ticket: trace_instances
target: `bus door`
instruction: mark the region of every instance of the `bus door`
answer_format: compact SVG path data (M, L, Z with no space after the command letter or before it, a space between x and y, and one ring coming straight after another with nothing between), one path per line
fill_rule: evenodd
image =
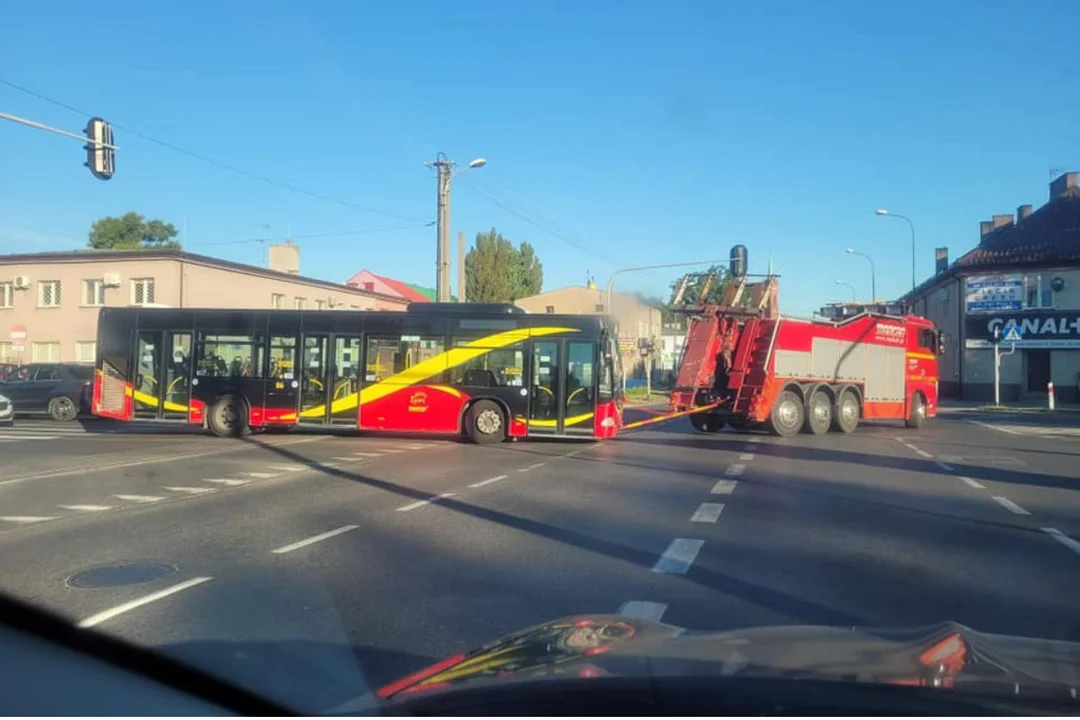
M287 424L294 420L298 409L300 381L298 372L297 351L298 337L294 334L271 334L269 346L269 364L265 395L265 417L267 422L273 424Z
M134 417L146 419L187 419L190 394L191 360L192 337L190 332L139 330L137 334L133 367L135 368L133 405Z
M597 387L596 362L596 344L592 342L560 340L533 340L530 368L530 399L528 429L529 435L594 435L594 417Z
M322 424L340 424L357 425L360 382L360 361L361 339L358 335L308 334L303 337L299 378L300 401L299 418L301 423Z

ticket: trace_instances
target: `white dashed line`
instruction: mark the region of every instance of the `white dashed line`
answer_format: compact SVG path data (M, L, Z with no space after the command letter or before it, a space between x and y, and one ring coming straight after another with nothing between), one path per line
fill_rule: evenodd
M714 523L717 521L725 507L723 503L702 503L689 520L692 522L699 523Z
M347 456L339 456L331 458L336 461L344 462L349 463L358 461L358 458L350 456L346 457Z
M653 567L652 571L658 573L675 574L682 575L686 574L704 544L704 541L694 539L678 538L673 540Z
M477 488L485 486L505 479L509 476L505 475L500 475L475 483L471 484L467 487L473 488Z
M251 483L250 480L241 479L219 478L204 478L203 482L213 483L226 486L240 486Z
M750 461L754 460L755 456L753 453L745 453L740 455L738 459L741 461Z
M332 537L357 529L359 525L346 525L336 529L307 538L285 546L272 550L271 553L276 554L284 554L313 544Z
M952 472L954 470L953 466L940 461L936 461L937 466L943 470L948 472Z
M402 449L392 448L379 448L380 452L385 453L401 453L406 451Z
M973 479L968 477L959 477L963 482L973 488L978 489L985 489L985 486Z
M290 464L282 464L280 465L271 465L267 466L269 469L290 472L295 472L307 469L306 466Z
M212 579L211 577L196 577L184 582L117 606L94 615L80 622L78 626L82 628L87 628L95 626L105 621L129 611L206 582Z
M145 503L152 503L166 499L161 496L131 495L118 494L112 496L114 497L128 502Z
M22 524L29 524L59 519L54 516L0 516L0 521Z
M281 473L250 472L246 472L242 474L244 474L257 479L267 479L279 477Z
M739 482L735 480L720 479L714 486L711 491L711 494L716 495L731 495Z
M1031 513L1005 497L1001 496L995 496L991 498L1005 508L1017 515L1030 515Z
M725 475L732 476L738 476L742 475L745 470L745 464L732 464L725 470Z
M997 426L977 420L968 420L968 422L977 425L997 431L1013 435L1020 434L1013 430Z
M1065 534L1056 528L1043 528L1041 529L1062 544L1076 553L1080 555L1080 543Z
M407 512L436 502L441 499L455 496L455 493L444 493L428 499L416 502L397 508L397 512Z
M96 512L107 511L113 509L112 506L98 505L60 505L59 507L66 510L81 512Z
M200 495L215 492L216 488L178 486L166 486L162 488L174 492L178 492L191 495Z
M413 450L417 450L426 448L429 446L425 444L406 444L405 448Z
M548 463L544 462L539 462L524 468L520 468L517 472L527 472L544 466Z
M362 452L357 452L352 454L353 456L358 457L374 458L378 457L382 457L382 453Z
M619 615L625 617L656 622L660 622L667 608L667 604L647 601L628 601L621 606L617 613Z

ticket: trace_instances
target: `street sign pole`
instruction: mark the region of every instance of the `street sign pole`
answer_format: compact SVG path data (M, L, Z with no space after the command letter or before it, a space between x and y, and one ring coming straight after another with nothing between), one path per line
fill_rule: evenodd
M1021 335L1016 325L1012 324L1006 327L1006 333L1005 337L1010 340L1010 349L1008 353L1001 354L1000 350L1001 334L1000 328L995 327L994 332L993 350L994 352L994 406L1000 406L1000 370L1002 357L1014 354L1016 349L1015 340L1020 339Z

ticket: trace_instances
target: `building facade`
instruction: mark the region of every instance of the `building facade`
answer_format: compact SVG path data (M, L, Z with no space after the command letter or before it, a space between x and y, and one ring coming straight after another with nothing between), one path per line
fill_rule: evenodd
M951 264L939 255L937 274L900 300L911 304L913 312L933 320L945 334L946 354L940 361L939 385L942 396L983 401L994 399L994 342L1001 343L1000 394L1002 402L1047 402L1048 384L1052 381L1057 402L1080 402L1080 173L1068 172L1051 182L1049 201L1034 212L1030 204L980 223L979 244Z
M385 276L379 275L365 269L349 278L345 284L363 290L401 298L409 302L435 302L435 290L411 284Z
M95 358L98 309L108 306L164 306L182 308L208 307L249 309L376 310L404 310L408 302L399 297L299 276L297 259L292 252L271 253L271 259L283 257L289 272L246 265L179 251L136 250L132 251L74 251L0 256L0 362L63 361L92 362Z

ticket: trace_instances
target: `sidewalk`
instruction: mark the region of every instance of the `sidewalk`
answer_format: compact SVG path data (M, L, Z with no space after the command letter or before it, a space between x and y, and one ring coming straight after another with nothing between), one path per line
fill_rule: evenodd
M1040 414L1046 416L1052 416L1058 414L1067 415L1080 413L1080 404L1072 403L1056 403L1055 408L1052 412L1047 405L1023 404L1004 404L996 406L991 402L981 401L971 401L951 399L940 399L938 409L939 413L971 412L976 413L1019 414Z

